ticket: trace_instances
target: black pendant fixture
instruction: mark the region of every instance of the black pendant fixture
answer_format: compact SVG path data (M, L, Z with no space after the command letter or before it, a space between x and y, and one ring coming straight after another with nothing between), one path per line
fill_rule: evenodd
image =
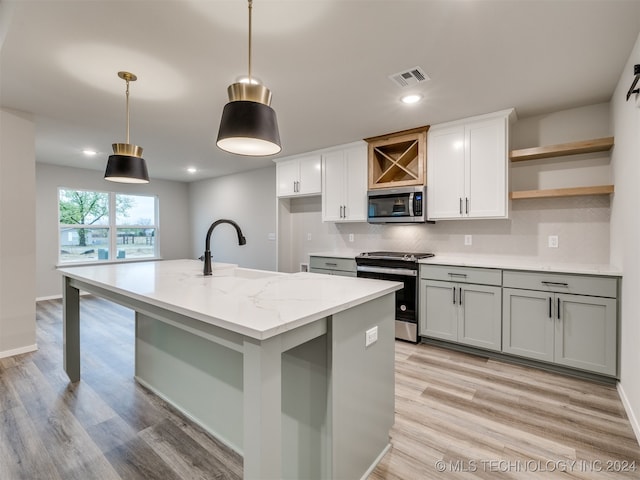
M249 65L247 82L238 82L228 86L228 93L229 101L224 108L218 134L217 145L221 149L231 153L249 156L264 156L278 154L281 150L281 146L276 115L275 111L270 107L271 99L271 91L265 86L257 83L251 76L252 32L252 0L248 0L249 16Z
M149 183L149 177L145 160L142 157L143 148L129 143L129 83L137 80L136 75L128 72L120 71L117 75L126 81L126 143L116 143L112 144L114 154L109 156L105 173L104 178L110 181L122 183Z

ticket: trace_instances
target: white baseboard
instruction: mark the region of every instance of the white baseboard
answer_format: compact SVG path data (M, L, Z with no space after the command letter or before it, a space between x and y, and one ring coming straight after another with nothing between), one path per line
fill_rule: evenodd
M35 351L38 349L37 344L27 346L9 350L4 351L0 351L0 358L4 358Z
M619 381L617 384L617 389L623 405L630 422L632 428L636 437L636 441L640 444L640 425L631 405L625 393L621 383Z
M61 294L57 295L53 295L49 296L39 297L36 298L36 302L42 301L53 300L58 300L63 298ZM80 296L91 295L89 292L81 291L80 292Z
M36 300L36 302L42 301L53 300L61 299L62 297L62 295L53 295L51 296L37 297Z

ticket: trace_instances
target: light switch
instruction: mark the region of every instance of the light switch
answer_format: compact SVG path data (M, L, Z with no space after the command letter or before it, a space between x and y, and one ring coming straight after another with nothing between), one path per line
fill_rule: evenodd
M469 246L472 245L472 235L465 235L464 238L464 244L465 246Z

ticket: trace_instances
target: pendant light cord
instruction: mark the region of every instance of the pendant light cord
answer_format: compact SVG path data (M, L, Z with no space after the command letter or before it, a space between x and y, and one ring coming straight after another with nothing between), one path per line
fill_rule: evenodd
M249 85L253 84L252 83L252 61L251 63L252 57L252 0L248 0L249 17L248 40L248 73Z

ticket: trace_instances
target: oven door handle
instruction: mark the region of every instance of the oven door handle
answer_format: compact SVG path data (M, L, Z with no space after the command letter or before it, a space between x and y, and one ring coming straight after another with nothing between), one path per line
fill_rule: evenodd
M408 276L417 277L417 270L408 269L402 268L390 268L370 266L362 265L364 266L357 266L357 272L365 272L386 274L402 276Z

